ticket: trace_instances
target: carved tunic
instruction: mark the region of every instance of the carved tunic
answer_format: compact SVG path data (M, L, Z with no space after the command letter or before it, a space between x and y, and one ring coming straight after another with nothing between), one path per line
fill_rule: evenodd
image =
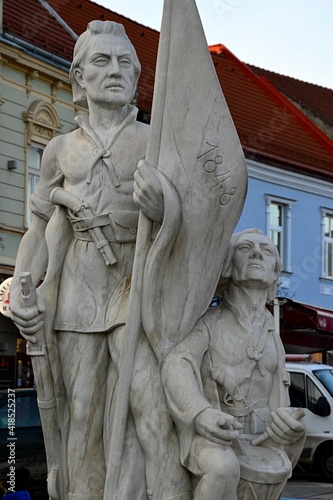
M288 406L289 402L287 385L288 375L284 368L284 350L280 339L274 330L272 316L266 311L264 322L258 336L258 345L253 345L245 326L240 323L230 309L224 306L217 309L211 309L198 322L187 338L170 353L162 368L162 375L167 397L178 431L181 447L181 462L187 466L191 446L196 435L194 424L195 418L209 406L233 415L244 424L244 434L258 435L265 431L266 427L270 422L270 412L282 406Z
M131 278L138 217L138 210L133 200L133 176L139 160L144 158L146 153L148 127L136 121L137 108L132 108L131 112L110 138L108 144L103 148L84 116L78 117L77 122L80 128L69 134L57 137L50 142L44 153L42 173L37 192L32 198L32 212L48 220L53 212L54 207L49 201L51 191L56 187L63 187L65 191L78 197L89 205L95 217L89 220L78 218L66 208L66 217L71 223L69 230L72 234L71 240L64 257L57 301L63 305L56 312L54 328L61 331L95 332L107 331L118 325L126 323L127 304ZM117 259L117 264L107 266L89 232L89 227L101 227ZM49 252L58 252L55 247ZM57 258L56 254L50 258Z

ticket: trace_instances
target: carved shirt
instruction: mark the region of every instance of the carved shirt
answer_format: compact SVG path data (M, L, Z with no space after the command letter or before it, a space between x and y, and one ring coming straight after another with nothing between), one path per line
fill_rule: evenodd
M50 260L61 261L62 269L58 290L57 307L54 325L55 330L85 332L105 332L126 321L128 299L132 270L138 215L138 210L133 200L133 176L139 160L145 157L147 145L148 126L136 121L137 108L133 108L119 128L114 131L104 149L83 115L77 121L79 128L73 132L56 138L51 141L44 152L41 177L36 195L33 195L31 204L33 212L47 220L51 219L48 226L52 227L53 219L58 216L58 226L67 224L71 236L69 244L61 257L61 242L56 242L49 246ZM103 229L103 233L109 241L118 263L107 266L88 229L84 227L85 221L76 221L75 216L66 209L57 208L54 213L54 206L49 202L50 194L55 187L62 187L66 192L74 195L88 204L96 218L94 224ZM68 224L68 219L72 221L72 226Z
M275 331L270 312L266 312L260 339L263 339L260 354L251 343L247 334L229 309L224 306L207 311L184 341L172 350L161 369L167 399L178 430L181 446L181 458L183 465L187 464L192 442L196 435L194 424L195 418L206 409L211 407L233 415L245 424L244 433L259 434L265 430L271 411L289 404L286 373L284 367L284 352L282 343Z

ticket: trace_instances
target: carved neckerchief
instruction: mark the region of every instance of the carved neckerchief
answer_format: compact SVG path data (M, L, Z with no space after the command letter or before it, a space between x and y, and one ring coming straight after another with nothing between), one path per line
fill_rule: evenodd
M267 371L262 360L262 353L265 346L267 333L270 331L274 330L271 319L263 313L263 323L260 327L259 339L258 344L254 347L252 336L253 324L242 315L239 309L232 303L228 297L225 296L223 305L230 310L241 327L243 331L247 334L247 339L248 345L246 351L247 356L249 360L247 372L244 379L250 379L255 368L257 366L262 376L266 375Z
M75 118L75 120L79 127L90 137L97 147L93 161L89 166L88 172L86 180L87 184L90 184L93 170L97 164L99 160L102 160L103 166L104 164L110 176L112 183L115 188L119 187L120 183L117 175L115 167L111 160L112 154L111 147L119 136L122 131L130 122L135 120L137 115L137 108L131 105L131 110L130 112L123 121L116 129L109 138L105 146L103 144L101 140L89 124L88 116L84 115L80 115Z

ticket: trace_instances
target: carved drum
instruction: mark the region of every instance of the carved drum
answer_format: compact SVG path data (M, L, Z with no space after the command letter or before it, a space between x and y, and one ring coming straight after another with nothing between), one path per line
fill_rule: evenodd
M279 500L283 489L292 471L292 465L287 455L284 450L278 447L270 447L262 445L258 446L253 446L250 441L241 440L241 445L243 452L238 457L240 465L240 480L237 492L237 496L238 500Z

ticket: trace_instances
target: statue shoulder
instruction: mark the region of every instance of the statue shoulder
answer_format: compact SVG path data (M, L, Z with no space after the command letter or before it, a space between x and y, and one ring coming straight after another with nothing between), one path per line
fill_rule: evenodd
M211 305L203 315L203 319L211 321L219 321L222 315L226 315L231 312L224 306L223 302L222 302L217 305Z
M47 146L48 149L54 149L55 151L63 148L67 146L67 147L74 143L73 142L73 141L77 141L81 132L79 131L81 130L77 129L76 130L63 134L58 135L51 139Z
M217 306L209 307L202 317L198 320L197 324L205 325L205 326L209 332L215 329L215 325L221 321L223 316L226 312L224 309L222 304L221 304Z

